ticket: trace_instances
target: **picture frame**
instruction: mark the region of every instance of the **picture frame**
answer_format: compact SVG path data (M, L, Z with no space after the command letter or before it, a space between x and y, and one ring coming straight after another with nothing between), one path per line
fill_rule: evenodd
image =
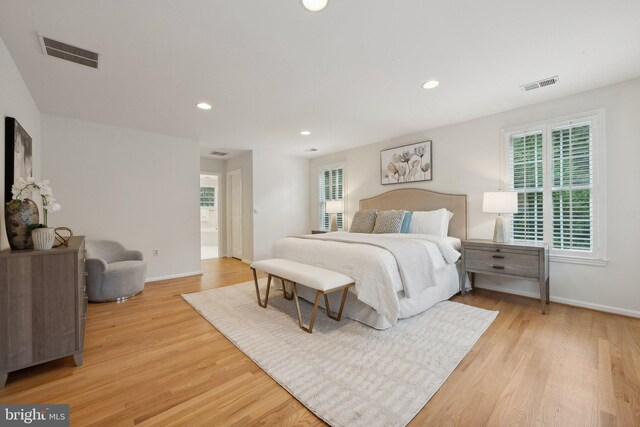
M432 180L432 173L433 169L432 160L432 140L428 140L420 142L392 148L380 151L380 177L382 185L413 183Z
M33 160L32 139L26 131L15 118L6 116L5 119L5 203L10 201L12 197L11 189L13 185L19 177L26 179L33 176ZM25 192L26 197L30 198L31 194Z

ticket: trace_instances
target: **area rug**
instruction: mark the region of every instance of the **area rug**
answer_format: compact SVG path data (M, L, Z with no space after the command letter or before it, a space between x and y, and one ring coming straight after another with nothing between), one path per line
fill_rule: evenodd
M399 321L395 327L381 331L344 317L340 322L329 319L324 311L319 311L312 335L302 331L298 326L294 302L283 299L282 292L272 290L267 309L257 306L254 283L246 283L205 291L182 295L198 312L298 400L320 418L332 426L406 426L436 392L496 317L499 313L445 300L418 316ZM309 319L312 304L300 300L304 319Z

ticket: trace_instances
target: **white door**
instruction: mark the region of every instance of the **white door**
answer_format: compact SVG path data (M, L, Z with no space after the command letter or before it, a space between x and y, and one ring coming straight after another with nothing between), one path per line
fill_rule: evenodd
M231 232L232 257L239 259L242 259L243 249L242 244L243 240L242 209L242 180L241 169L228 173L227 178L230 185L230 189L229 193L231 198L230 204Z

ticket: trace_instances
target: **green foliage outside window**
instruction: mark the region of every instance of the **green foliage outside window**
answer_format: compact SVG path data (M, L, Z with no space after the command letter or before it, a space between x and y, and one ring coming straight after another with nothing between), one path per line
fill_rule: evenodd
M552 128L550 134L551 140L549 145L550 177L545 178L543 151L544 138L542 130L512 136L510 140L510 159L511 191L518 191L518 213L513 215L512 228L514 240L541 241L544 239L545 210L552 219L546 223L550 228L551 241L553 249L559 249L590 252L593 248L593 190L592 131L591 121ZM545 194L549 194L550 208L544 206Z

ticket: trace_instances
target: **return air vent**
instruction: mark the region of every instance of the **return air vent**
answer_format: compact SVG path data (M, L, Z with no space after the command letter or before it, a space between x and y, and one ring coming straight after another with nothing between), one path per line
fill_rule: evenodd
M528 91L555 84L559 81L558 76L554 76L554 77L547 78L545 79L530 83L520 86L521 90Z
M209 153L211 154L210 155L222 157L226 156L230 153L219 151L213 151Z
M72 62L96 69L99 68L99 54L95 52L90 51L65 43L58 41L39 35L42 49L44 54Z

